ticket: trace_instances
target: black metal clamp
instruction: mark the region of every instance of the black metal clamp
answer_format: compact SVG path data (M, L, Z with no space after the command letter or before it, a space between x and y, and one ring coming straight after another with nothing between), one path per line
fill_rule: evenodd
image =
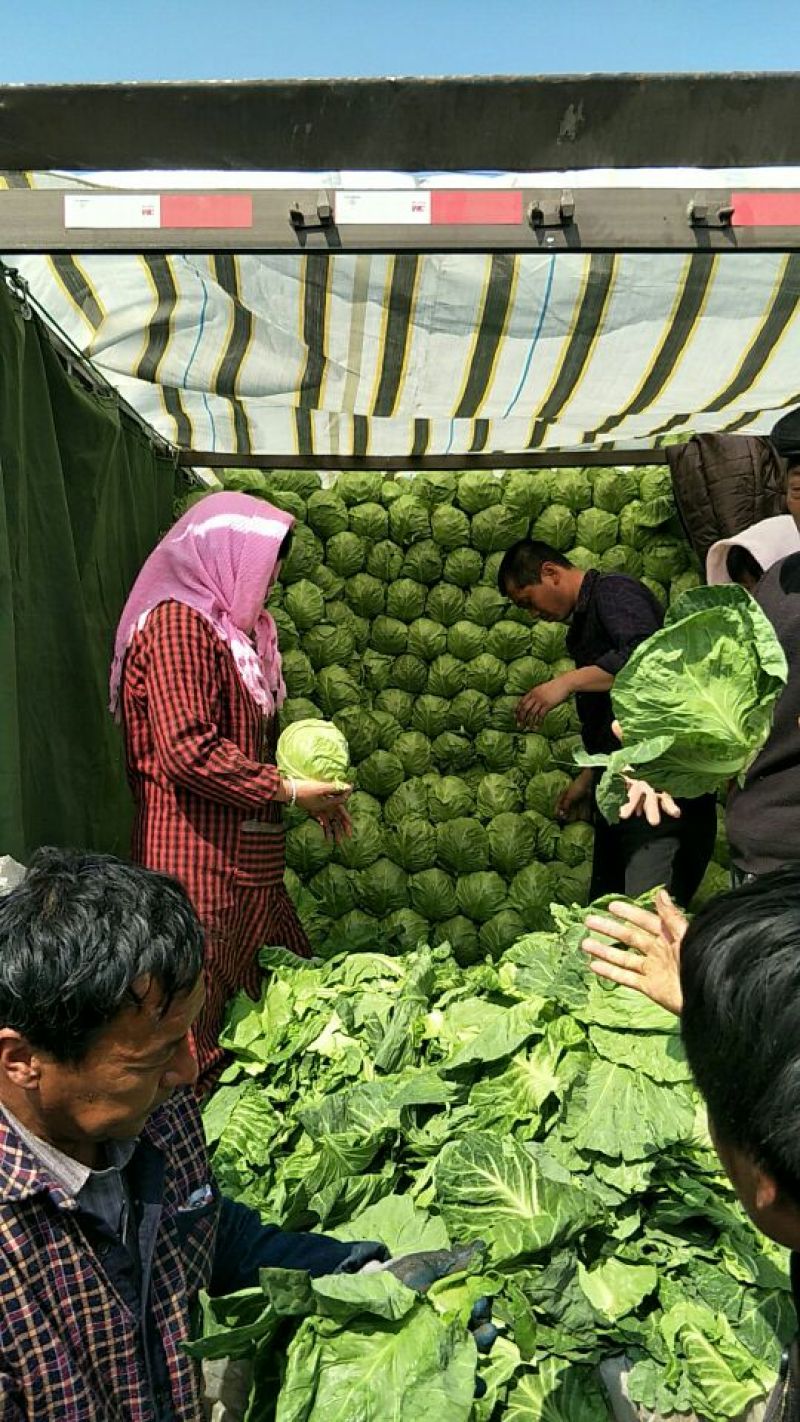
M546 220L544 209L537 199L529 205L527 215L530 226L536 229L551 228L562 228L573 224L575 213L575 201L571 191L563 190L553 220Z
M6 287L19 304L21 318L26 321L32 320L33 313L30 300L30 291L28 282L17 269L8 267L0 262L0 273Z
M731 228L735 210L732 205L722 205L717 208L714 216L710 215L708 202L703 198L695 198L690 201L687 208L687 216L691 227L722 229Z
M334 211L332 202L329 194L325 192L320 192L314 210L310 213L304 211L299 201L292 204L289 211L289 219L292 227L299 232L325 231L334 227Z

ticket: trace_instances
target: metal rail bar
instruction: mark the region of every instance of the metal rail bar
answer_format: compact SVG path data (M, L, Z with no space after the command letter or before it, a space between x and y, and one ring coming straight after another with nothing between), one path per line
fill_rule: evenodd
M687 188L586 188L567 193L561 188L500 189L499 200L514 208L505 221L440 221L434 205L428 222L411 221L410 204L432 196L409 191L369 194L368 221L353 221L346 207L348 193L300 194L291 189L236 192L208 190L191 194L163 191L106 190L101 194L71 190L14 188L0 193L0 249L3 253L236 251L241 253L366 252L489 252L647 251L708 252L787 251L800 249L800 190L734 192L729 188L703 191ZM489 206L498 200L498 189L463 194L465 208L477 198ZM401 220L379 220L381 199ZM440 189L433 196L434 202L460 196ZM207 225L192 225L192 215L205 212ZM326 215L324 223L317 218L317 207Z
M185 449L178 454L178 466L214 469L303 469L397 471L434 470L551 468L560 467L614 467L626 465L662 465L668 463L664 448L651 450L557 450L514 453L411 456L374 456L233 454Z

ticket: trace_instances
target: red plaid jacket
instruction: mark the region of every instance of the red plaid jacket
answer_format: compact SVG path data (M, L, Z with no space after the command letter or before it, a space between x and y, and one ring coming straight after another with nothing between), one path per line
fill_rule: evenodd
M167 601L155 608L133 640L124 664L122 699L128 775L137 806L131 855L135 862L173 876L183 883L200 917L206 935L206 1003L194 1030L203 1091L207 1089L225 1058L218 1041L227 1003L239 990L257 998L262 981L257 952L263 944L280 944L303 956L310 956L309 944L284 885L284 839L281 826L282 805L273 798L281 783L274 762L278 728L276 716L266 721L240 678L231 650L200 614L180 602ZM248 822L262 821L273 833L249 833Z
M189 606L168 600L152 611L143 630L135 635L124 664L122 699L128 775L136 803L132 856L134 861L176 877L184 884L207 930L231 900L233 877L238 867L242 823L252 818L280 824L282 806L273 798L281 782L274 764L262 764L262 749L273 763L278 723L272 717L262 746L263 720L259 708L242 683L231 652L205 620Z
M153 1405L137 1340L137 1320L110 1283L78 1222L76 1202L36 1162L9 1124L0 1120L0 1418L9 1422L150 1422ZM200 1288L209 1286L218 1216L218 1199L208 1197L209 1171L199 1114L190 1094L179 1093L149 1118L138 1147L157 1182L150 1305L166 1354L175 1418L180 1422L197 1422L202 1415L196 1364L184 1354L181 1344L190 1334L190 1313Z

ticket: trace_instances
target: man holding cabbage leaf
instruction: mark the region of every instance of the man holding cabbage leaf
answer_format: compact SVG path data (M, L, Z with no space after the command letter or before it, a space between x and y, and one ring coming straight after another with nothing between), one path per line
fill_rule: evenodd
M735 675L754 703L748 719L742 719L742 752L739 764L731 768L726 809L726 830L730 847L734 885L745 882L800 860L800 595L800 553L794 552L769 567L756 582L752 596L763 614L754 625L757 633L744 640ZM629 790L627 816L648 817L652 822L677 812L669 793L681 766L657 763L643 764ZM800 419L797 411L779 423L790 426L787 446L772 436L788 464L787 507L800 526ZM635 727L620 710L621 734L627 747L638 738ZM724 598L725 586L710 588L708 597ZM774 673L774 685L765 683L765 666Z
M581 570L548 544L526 539L512 546L503 557L498 576L499 591L533 616L571 624L566 647L576 669L533 688L519 702L518 719L521 729L536 728L550 711L574 694L587 756L607 756L619 747L612 728L611 688L637 647L660 629L665 618L661 606L643 584L628 575ZM688 904L699 886L712 853L716 834L716 810L713 794L681 801L681 817L650 824L646 818L628 814L611 824L595 801L599 771L588 765L559 799L555 814L562 820L591 815L596 829L590 900L615 892L635 897L665 883L680 903Z
M741 883L800 860L800 701L800 553L795 553L770 567L756 586L755 599L774 630L772 657L777 672L776 686L760 697L764 723L731 778L725 815L734 883ZM628 789L627 816L647 817L653 822L679 812L669 794L675 767L643 764ZM627 745L631 744L631 726L622 713L620 733ZM738 673L747 678L747 663L743 655ZM708 591L722 597L723 588ZM782 655L787 656L780 678Z

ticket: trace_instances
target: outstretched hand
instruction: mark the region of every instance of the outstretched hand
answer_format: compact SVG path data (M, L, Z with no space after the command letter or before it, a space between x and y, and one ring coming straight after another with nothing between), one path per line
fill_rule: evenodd
M591 770L584 770L559 795L556 801L554 813L557 820L562 823L569 822L579 818L590 819L593 780Z
M646 781L623 775L623 779L627 790L627 801L620 809L619 817L622 821L637 817L644 817L651 826L658 826L664 816L676 819L681 817L681 810L672 797L666 792L657 791Z
M581 946L592 960L591 968L598 976L638 991L669 1011L680 1016L683 1002L680 978L680 951L689 922L664 890L656 897L656 912L652 913L632 904L612 901L606 914L590 914L585 921L589 931L617 940L614 944L603 944L590 936Z
M516 716L518 725L523 729L531 729L539 725L548 713L569 698L570 688L563 678L557 677L547 682L542 683L523 695L517 705Z

